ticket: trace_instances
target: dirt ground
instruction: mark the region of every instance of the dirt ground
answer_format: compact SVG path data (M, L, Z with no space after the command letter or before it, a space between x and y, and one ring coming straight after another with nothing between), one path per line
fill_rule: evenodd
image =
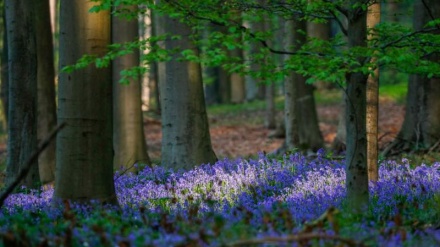
M259 152L264 152L269 153L274 151L282 145L284 139L278 138L269 138L270 131L259 121L254 121L250 118L264 118L264 111L251 111L244 115L227 116L226 118L215 116L209 116L211 127L210 131L213 148L219 158L227 157L231 158L242 157L248 157ZM393 140L397 134L403 121L404 111L404 106L398 105L392 101L388 100L381 100L379 108L379 137L380 141L379 146L382 148ZM318 111L319 123L326 145L330 145L335 138L338 121L338 117L340 110L340 106L336 104L331 105L318 105ZM160 121L150 119L146 121L145 127L150 157L154 160L160 159L161 131ZM281 111L279 114L281 121Z

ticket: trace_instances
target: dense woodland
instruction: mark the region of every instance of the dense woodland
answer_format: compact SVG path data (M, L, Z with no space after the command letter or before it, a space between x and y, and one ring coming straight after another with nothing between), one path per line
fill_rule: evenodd
M440 246L440 173L438 159L440 139L440 2L435 0L190 0L102 0L82 1L60 0L2 0L1 89L2 135L6 149L0 188L0 246L354 246ZM264 130L262 141L277 139L275 148L252 147L255 153L224 157L213 148L213 126L237 121L234 126L247 133L255 119ZM329 103L336 109L332 139L323 132L323 118L318 112ZM382 119L400 122L394 133L381 133ZM151 125L161 125L159 138L151 139ZM234 146L249 145L244 137L228 144ZM160 155L152 154L151 147L160 149ZM384 108L384 102L391 102L394 108ZM398 101L389 95L398 95L402 100ZM403 109L400 115L392 109Z

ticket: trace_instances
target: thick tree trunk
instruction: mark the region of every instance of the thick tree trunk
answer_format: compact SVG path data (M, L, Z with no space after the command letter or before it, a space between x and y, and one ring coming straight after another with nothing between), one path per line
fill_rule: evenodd
M368 178L367 155L366 117L366 88L368 76L361 73L352 73L347 75L346 119L347 136L346 165L346 184L348 200L354 210L358 210L367 205L369 199ZM349 47L366 46L366 37L367 33L366 26L366 16L367 12L362 10L360 6L350 11L348 19L348 37ZM356 0L351 0L351 6L360 2Z
M402 152L406 152L420 150L427 150L440 140L440 98L438 97L440 90L439 78L435 78L429 79L422 75L411 75L409 80L407 97L405 118L401 129L397 137L393 143L384 150L384 155L396 154ZM431 20L431 15L435 18L440 18L440 2L432 0L424 0L425 4L420 0L414 1L414 14L413 25L415 30L421 30L426 22ZM431 56L431 60L440 61L438 55ZM425 6L429 6L429 13Z
M285 104L286 114L286 139L287 148L294 148L289 145L296 144L289 139L295 140L295 137L288 137L292 135L298 136L298 142L295 147L304 150L316 150L323 147L323 139L319 128L314 98L313 93L313 89L311 85L306 84L306 78L298 73L293 73L292 78L292 82L286 82L286 100ZM293 39L296 45L300 46L306 42L306 37L303 33L306 29L306 21L295 21L293 24ZM297 133L292 132L295 125L297 126Z
M56 114L55 91L55 77L54 62L53 47L51 27L49 1L47 0L34 0L35 8L35 23L37 36L36 37L37 50L38 68L37 79L38 77L38 104L37 108L38 114L38 142L42 141L56 126ZM39 163L39 173L42 184L50 183L55 180L55 142L52 142L41 154L38 161Z
M121 70L128 69L139 65L139 51L135 50L133 53L118 58L113 61L112 73L113 87L113 121L114 125L113 132L113 146L115 154L114 159L114 168L123 170L136 171L135 164L149 164L151 163L148 155L143 125L141 90L140 78L131 79L129 85L123 85L119 83ZM130 20L130 21L113 16L112 19L112 43L122 43L132 41L138 38L138 19ZM131 6L130 11L136 11L137 7Z
M94 65L71 73L61 73L59 79L58 110L58 122L68 124L57 136L57 162L56 179L54 199L67 199L84 203L90 200L97 200L107 203L117 203L113 181L112 114L112 90L111 73L109 68L96 69ZM84 54L90 54L100 56L106 53L106 47L110 42L110 15L108 11L101 11L97 13L89 13L89 9L96 3L85 1L60 0L60 68L73 64Z
M366 121L367 135L367 156L368 170L369 180L376 182L378 179L378 118L379 96L379 70L378 68L374 70L374 74L369 76L367 82L367 105L366 114L367 123ZM380 13L381 9L380 2L377 2L368 7L367 22L367 28L373 28L380 23ZM368 39L373 39L377 36L375 33L369 32ZM374 57L372 63L376 60Z
M176 61L178 57L176 54L171 61L164 63L159 63L159 67L160 75L165 77L160 78L160 87L162 111L162 162L163 166L177 169L181 168L188 169L203 163L212 163L216 161L216 156L212 149L204 97L201 70L201 65L193 62ZM163 30L158 30L160 34L167 32L173 35L182 35L182 40L169 40L165 41L165 49L172 49L176 47L183 49L191 49L197 52L197 50L188 38L191 32L190 28L174 19L163 17L161 20Z
M7 173L7 183L12 181L25 163L30 157L37 147L37 60L35 34L34 19L34 0L28 0L18 1L14 0L5 0L8 40L9 70L9 97L8 132ZM38 167L35 163L25 180L24 185L31 187L37 186L39 181Z

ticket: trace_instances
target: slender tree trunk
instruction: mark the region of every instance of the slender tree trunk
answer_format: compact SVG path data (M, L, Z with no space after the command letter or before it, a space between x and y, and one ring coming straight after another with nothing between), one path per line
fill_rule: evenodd
M336 136L334 140L331 145L331 149L335 152L337 153L341 153L346 150L346 141L347 137L346 120L346 93L344 90L342 93L342 101L340 104L340 112L338 118L338 123Z
M159 71L165 78L160 78L160 87L162 111L162 162L163 166L177 169L182 168L188 169L200 164L207 163L212 163L216 161L216 156L212 149L207 115L205 104L201 71L201 65L193 62L177 61L178 56L176 54L171 61L164 63L159 63ZM183 36L181 40L169 40L165 41L165 49L172 49L176 47L183 49L191 49L197 53L196 47L192 44L188 38L192 30L188 26L168 17L163 17L160 22L163 29L159 34L166 33Z
M132 53L118 58L113 61L113 74L112 78L113 82L113 120L114 124L113 135L113 146L115 154L114 159L114 168L123 170L136 171L135 164L149 164L151 163L148 155L143 125L141 90L140 78L131 79L129 85L123 85L119 83L121 70L128 69L139 65L139 51L137 50ZM139 26L137 18L129 21L112 16L112 43L120 43L132 41L138 38L138 32ZM130 11L137 11L137 6L131 6Z
M378 120L379 94L379 70L378 68L374 70L374 75L369 75L367 82L367 107L366 111L367 125L366 124L367 132L367 157L369 180L375 182L378 180ZM367 22L367 28L373 28L380 23L380 11L381 9L380 2L378 2L373 4L368 7ZM367 39L374 39L377 35L370 32ZM376 60L374 57L372 63Z
M14 0L5 0L8 38L9 72L9 101L8 134L7 173L7 184L12 181L32 154L37 148L37 61L34 18L34 0L28 0L18 1ZM38 170L38 166L35 164L24 181L24 185L31 187L37 186L39 181Z
M368 180L367 153L366 112L366 98L367 80L368 76L358 72L359 73L351 73L347 75L346 119L347 136L346 167L346 184L348 200L354 210L360 210L367 205L369 199ZM361 7L356 7L349 12L348 21L348 37L349 47L366 46L366 37L367 33L366 26L366 16L367 12L362 10ZM362 1L352 0L350 7L360 3ZM362 59L358 62L362 63Z
M275 99L275 83L271 82L273 83L266 85L266 111L265 124L266 128L271 129L275 129L276 127L276 118Z
M401 129L397 137L393 143L384 150L384 155L394 154L402 152L406 152L418 150L427 150L433 146L440 138L440 98L438 97L440 90L439 78L435 78L429 79L425 76L421 75L410 75L407 98L405 118ZM421 30L427 22L433 18L440 18L440 2L432 0L416 0L414 3L414 11L413 26L415 30ZM438 62L440 59L438 55L433 55L429 58ZM425 8L429 5L429 9Z
M38 114L38 142L42 141L56 126L55 80L54 59L50 15L49 0L34 0L35 12L35 23L37 34L36 38L38 67L37 77L38 85L38 104L37 108ZM55 142L52 142L41 154L39 158L39 171L40 179L43 184L49 183L55 181Z
M246 90L245 89L245 78L241 75L238 73L232 73L231 75L230 73L231 95L231 102L234 103L243 103L245 99L246 95L245 94ZM229 52L229 56L237 58L238 61L244 62L244 57L243 50L238 48L236 48L230 51ZM238 23L242 23L241 13L238 11L234 11L234 13L232 17L234 22ZM243 42L241 36L235 40L238 44Z
M329 20L328 22L324 23L320 23L308 22L307 25L307 32L310 38L311 37L316 38L320 40L323 40L328 41L330 37L330 33L331 25ZM317 90L323 90L330 89L335 87L335 85L331 83L323 81L318 81L313 84L319 89Z
M288 151L295 148L299 146L299 136L298 121L295 113L297 101L295 100L297 97L297 92L294 86L296 73L292 73L284 80L285 96L284 116L285 124L285 147ZM285 48L291 47L294 43L294 35L291 34L292 30L296 30L294 21L290 20L285 23L286 36L285 41Z
M54 199L67 199L84 203L90 200L97 200L107 203L117 203L113 178L112 97L112 90L111 73L109 68L96 69L93 64L86 68L70 73L61 73L59 79L58 110L58 122L67 124L63 131L58 134L56 151L57 159L56 181ZM100 56L106 54L106 47L110 42L110 14L107 10L96 13L89 13L89 9L96 4L88 1L81 1L61 0L60 7L60 68L73 64L84 54L90 54Z

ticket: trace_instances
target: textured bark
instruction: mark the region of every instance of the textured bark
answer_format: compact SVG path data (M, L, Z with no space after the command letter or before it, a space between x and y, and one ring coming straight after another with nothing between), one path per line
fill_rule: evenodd
M346 119L347 136L346 165L346 179L347 197L350 204L354 210L358 210L367 205L369 199L368 180L367 155L366 117L366 88L368 76L361 73L352 73L347 75ZM366 26L366 18L367 12L358 7L350 11L348 18L348 37L349 47L366 46L366 37L367 33ZM352 0L350 2L352 6L357 3L361 3L360 1Z
M38 87L37 85L38 99L37 113L38 119L38 127L37 131L38 137L38 142L44 139L56 126L56 114L55 91L55 77L54 62L53 47L51 27L49 1L47 0L34 0L35 10L35 19L37 52L38 70L37 75ZM55 142L52 142L40 155L38 160L39 164L39 173L42 184L53 182L55 178Z
M369 76L367 82L367 104L366 114L367 123L366 121L367 135L367 159L369 180L374 182L378 180L378 124L379 90L379 70L378 68L374 70L374 74ZM368 7L367 22L367 28L373 28L380 23L380 13L381 9L380 2L378 2L373 4ZM376 34L370 31L368 37L369 40L376 38ZM377 61L373 57L372 62Z
M109 68L98 69L91 65L86 68L70 73L61 73L59 79L58 110L58 122L68 124L57 137L57 162L56 179L54 199L68 199L84 203L92 199L107 203L117 203L113 179L112 118L112 90L111 73ZM74 63L84 54L91 54L100 56L106 53L106 45L110 44L110 15L108 11L101 11L97 13L89 13L89 9L96 3L84 1L61 0L60 5L60 68Z
M162 165L176 169L182 168L187 169L203 163L212 163L217 160L212 148L204 97L201 70L200 64L189 62L180 62L176 60L179 56L175 55L171 61L164 63L159 63L159 67L160 75L165 77L160 78L160 87L162 111ZM188 37L191 32L191 28L173 19L162 17L160 23L162 24L158 34L169 33L173 35L182 35L182 40L168 40L164 42L165 49L172 49L176 47L183 49L191 49L197 52L197 50Z
M133 53L118 58L113 61L112 73L113 87L113 121L114 125L113 132L113 147L115 152L114 161L114 168L134 172L136 169L135 164L151 164L150 159L147 153L147 149L143 125L141 91L141 85L140 78L131 79L128 85L123 85L119 83L121 70L128 69L139 65L140 54L136 49ZM112 19L112 43L122 43L132 41L138 38L138 19L130 20L130 21L113 16ZM137 7L131 6L130 11L136 11Z
M9 72L9 101L8 134L7 173L7 183L11 182L28 159L37 148L37 61L35 33L33 14L34 9L32 0L24 0L22 1L10 0L5 1L8 38ZM38 167L35 163L24 181L24 185L31 187L37 186L39 181L38 171Z
M440 93L440 78L435 78L429 79L422 75L411 75L409 80L407 97L405 118L401 129L395 141L388 147L384 151L384 155L395 154L401 152L406 152L418 150L427 150L440 140L440 99L438 96ZM414 1L414 9L413 26L416 31L422 29L426 22L431 20L431 15L435 18L440 18L440 2L432 0L423 0L429 8L429 13L421 0ZM440 62L439 55L431 56L432 61Z
M292 145L302 150L316 150L323 147L323 139L319 128L313 92L313 86L306 84L306 78L300 74L294 73L292 75L292 81L286 82L286 100L285 105L286 113L286 140L287 148L293 148ZM294 21L292 26L293 38L296 45L299 46L306 42L306 36L299 30L306 30L306 21ZM290 138L294 139L297 137L288 137L292 135L298 136L298 142L295 144ZM292 127L296 125L297 133L294 133Z

